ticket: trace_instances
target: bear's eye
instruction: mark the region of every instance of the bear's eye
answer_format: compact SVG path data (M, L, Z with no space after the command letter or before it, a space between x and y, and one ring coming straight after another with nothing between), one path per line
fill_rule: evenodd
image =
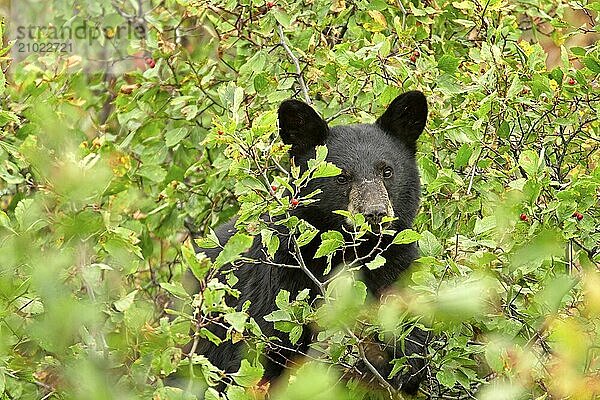
M383 169L383 177L387 179L391 178L393 174L393 169L391 167L387 166Z
M349 179L347 175L342 174L337 176L337 182L340 184L346 184L348 183Z

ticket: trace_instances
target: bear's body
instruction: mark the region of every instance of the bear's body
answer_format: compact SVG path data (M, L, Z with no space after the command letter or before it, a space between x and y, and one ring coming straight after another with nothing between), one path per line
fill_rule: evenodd
M389 227L397 231L410 228L418 208L420 188L415 156L415 142L425 126L427 111L425 97L419 92L409 92L397 97L376 123L329 127L310 106L295 100L284 101L279 110L280 134L284 142L291 145L290 154L296 165L305 166L307 161L315 156L315 145L326 145L328 149L327 159L343 170L339 177L313 179L302 195L321 189L319 201L293 210L294 215L307 221L321 231L336 230L341 231L346 222L344 217L332 212L336 210L347 210L362 214L373 224L377 224L384 215L397 218ZM273 324L265 321L264 316L277 309L275 299L280 290L288 290L293 298L301 290L309 287L312 297L320 293L313 281L300 269L289 268L253 263L240 266L234 273L239 279L236 288L242 293L236 303L240 305L249 300L251 304L248 312L257 322L266 336L278 336L282 346L269 352L265 378L270 379L279 375L287 361L296 352L305 352L312 337L308 328L295 346L291 346L287 334L274 329ZM375 270L363 269L362 280L372 295L376 296L396 281L418 254L416 244L392 245L383 253L387 264ZM424 374L424 362L420 355L425 355L425 333L415 328L404 342L404 354L395 345L388 351L390 360L403 354L408 356L409 372L395 377L393 383L397 388L409 393L415 393ZM197 352L207 356L214 365L228 372L236 372L244 355L243 343L224 342L218 347L207 341L201 341ZM320 241L314 240L302 248L302 258L314 275L322 280L326 264L325 257L313 258ZM273 259L277 264L297 265L292 242L281 230L281 244ZM234 220L218 228L216 232L221 244L225 243L235 233ZM264 260L265 255L259 237L245 256L257 260ZM360 258L367 255L378 242L374 234L371 239L359 246L357 253ZM218 254L218 249L195 249L205 252L213 261ZM381 375L386 377L392 366L385 364L381 369ZM385 248L392 238L386 236L379 248ZM223 329L215 326L215 333L223 337ZM341 265L343 260L334 258L333 265Z

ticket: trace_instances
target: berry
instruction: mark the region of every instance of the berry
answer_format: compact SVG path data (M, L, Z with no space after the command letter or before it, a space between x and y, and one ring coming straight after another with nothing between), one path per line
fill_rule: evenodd
M154 68L156 63L154 59L150 57L147 57L145 60L146 64L151 68Z
M413 54L415 57L419 57L420 56L420 52L417 50L416 49L413 53Z
M569 78L568 83L571 85L575 85L576 81L572 78Z
M266 2L266 7L269 9L273 8L275 4L275 3L271 1L267 1L269 2Z
M299 204L299 200L295 198L293 198L290 200L290 204L294 207L295 207Z
M411 55L410 57L410 61L414 63L415 61L416 63L416 59L415 55Z
M523 221L527 221L528 219L527 215L525 213L521 213L520 216L520 220Z
M276 187L278 186L272 185L271 186L271 190L274 192L276 192L278 188Z
M221 130L218 130L217 133L220 137L222 135L225 133Z
M583 219L584 215L576 211L572 215L572 217L576 218L579 222L580 221Z

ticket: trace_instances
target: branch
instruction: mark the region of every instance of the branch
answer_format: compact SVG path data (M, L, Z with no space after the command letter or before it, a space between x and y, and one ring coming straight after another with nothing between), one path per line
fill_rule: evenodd
M280 43L287 52L288 56L295 66L297 79L302 91L305 102L310 105L312 102L310 99L307 87L304 80L298 58L295 56L290 48L286 43L282 25L278 23L278 31L280 39Z

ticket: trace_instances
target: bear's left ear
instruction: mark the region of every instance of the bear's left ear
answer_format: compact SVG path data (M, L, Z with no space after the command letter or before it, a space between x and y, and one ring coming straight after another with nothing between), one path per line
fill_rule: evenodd
M305 151L318 145L324 145L328 132L328 128L327 124L317 113L312 107L305 103L297 100L290 99L283 102L280 106L278 112L279 129L280 135L284 143L292 146L290 151L291 155L298 155Z
M416 150L416 142L423 130L426 123L428 110L426 98L422 92L418 91L410 91L396 97L388 107L382 116L377 119L376 124L385 131L399 138L411 149Z

